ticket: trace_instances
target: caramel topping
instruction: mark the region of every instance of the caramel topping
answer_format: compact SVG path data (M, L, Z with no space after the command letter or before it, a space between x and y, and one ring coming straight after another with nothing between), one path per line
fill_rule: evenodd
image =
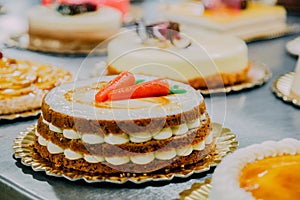
M47 65L43 65L35 63L29 61L10 59L12 58L2 58L0 61L0 99L14 98L13 97L31 94L35 94L39 90L48 90L63 82L70 81L71 79L71 74L61 69L58 69Z
M275 157L265 158L265 159L256 161L245 166L241 173L240 180L240 187L245 189L247 191L252 193L252 195L255 199L272 200L274 199L279 200L287 200L285 199L294 200L299 199L300 195L300 186L299 188L300 180L300 155L298 154L296 155L287 155Z

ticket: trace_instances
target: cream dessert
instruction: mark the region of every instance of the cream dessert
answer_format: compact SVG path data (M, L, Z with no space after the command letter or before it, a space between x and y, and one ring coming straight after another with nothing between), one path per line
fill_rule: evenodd
M190 32L184 32L180 33L181 36L190 41L190 45L183 48L172 45L170 41L165 41L161 42L156 39L148 41L143 41L139 35L132 31L128 31L121 34L112 40L108 45L107 68L108 74L117 74L123 71L131 71L135 73L163 77L181 82L188 83L196 89L203 88L211 88L222 87L225 85L232 85L243 82L247 79L247 75L250 65L248 58L248 50L245 42L238 38L230 36L215 34L206 31Z
M116 34L120 30L122 23L122 17L120 12L114 8L94 5L93 3L85 3L81 4L62 4L58 5L54 4L49 6L36 6L31 9L28 14L28 31L30 43L28 48L46 51L61 52L80 52L89 51L96 47L99 43Z
M292 138L288 138L277 142L273 141L268 141L261 144L257 144L238 150L232 154L224 158L221 163L215 170L212 180L212 189L209 195L209 200L230 199L240 199L247 200L262 199L266 200L277 199L279 200L288 199L294 200L299 198L300 192L298 186L300 181L300 177L298 172L300 169L300 141Z
M236 36L249 41L251 38L262 37L273 32L281 32L285 30L287 26L286 23L286 11L283 6L275 5L270 5L258 2L248 1L242 9L235 6L221 4L211 8L203 5L212 2L216 0L204 0L202 1L191 1L179 3L174 3L164 6L161 11L167 19L175 20L189 28L197 29L202 28ZM222 2L230 2L229 0Z
M71 73L63 69L39 63L27 60L19 60L12 58L2 57L2 53L0 51L0 80L1 84L0 89L0 115L4 115L20 113L33 110L40 109L41 105L42 99L46 93L54 87L59 85L65 82L71 81L72 77Z
M115 174L127 172L132 173L153 173L160 170L170 170L200 162L215 149L214 139L211 133L211 124L209 116L206 111L205 103L201 94L189 86L179 82L163 80L178 92L177 93L159 96L129 99L119 99L100 101L96 101L95 95L100 91L105 91L109 84L115 80L115 76L105 76L97 79L65 84L51 90L43 100L42 112L36 128L34 148L38 155L52 162L54 166L60 169L72 170L94 175L99 174ZM137 81L145 81L145 84L153 82L154 77L135 75Z

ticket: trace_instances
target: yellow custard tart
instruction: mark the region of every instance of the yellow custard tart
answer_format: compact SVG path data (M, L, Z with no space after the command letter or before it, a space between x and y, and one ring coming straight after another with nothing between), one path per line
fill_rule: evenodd
M241 149L226 157L216 169L212 178L212 189L209 195L209 199L220 199L224 200L231 199L256 200L287 200L294 200L299 199L300 193L299 182L300 184L300 175L299 171L300 167L300 141L295 139L287 138L280 141L268 141L261 144L257 144Z
M18 113L38 109L41 107L41 102L44 95L48 91L58 85L62 83L70 81L72 77L71 73L63 69L27 60L17 60L17 59L2 57L1 55L0 60L0 115L4 115Z
M299 199L300 195L300 190L299 186L300 180L300 173L296 173L300 171L300 155L298 154L296 155L286 155L275 157L271 157L260 160L250 163L244 167L241 173L240 180L240 186L250 193L257 199Z

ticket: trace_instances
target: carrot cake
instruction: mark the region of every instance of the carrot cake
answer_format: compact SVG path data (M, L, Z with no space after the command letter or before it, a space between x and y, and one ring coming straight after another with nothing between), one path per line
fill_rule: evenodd
M71 73L59 68L27 60L19 60L12 58L3 57L2 53L0 51L0 79L1 83L0 92L0 115L14 114L33 110L40 109L43 96L52 88L61 84L65 82L71 81Z
M275 199L282 200L288 199L293 200L299 199L300 193L299 187L300 179L299 171L300 169L300 141L292 138L287 138L280 141L268 141L261 144L257 144L238 150L224 158L221 163L216 168L212 178L212 189L209 195L209 200L220 200L218 199L229 200L236 199L251 200L258 199L271 200Z
M112 7L98 6L92 2L84 2L86 3L60 4L55 4L47 6L39 5L34 7L29 11L28 16L29 23L28 27L29 41L29 48L34 49L53 52L80 52L89 51L96 47L99 43L116 34L120 30L122 23L122 17L120 12Z
M237 36L245 40L270 34L272 32L284 31L286 28L286 11L283 6L275 5L270 5L260 2L241 0L234 1L226 0L221 1L219 0L204 0L200 1L191 1L179 3L172 3L163 7L161 12L165 14L166 19L175 20L188 27L193 28L204 28L210 30L232 35Z
M214 138L211 132L211 122L207 113L204 100L200 93L196 91L188 85L178 82L146 76L136 75L126 72L129 76L123 82L124 72L117 76L106 76L96 79L64 84L51 90L43 100L42 113L38 121L35 137L34 148L37 154L53 163L54 168L79 171L91 175L130 173L150 173L162 170L169 170L200 162L209 154L213 152L215 148ZM120 83L118 87L114 85L116 81ZM121 81L118 79L123 76Z
M146 26L146 30L138 29L139 34L133 31L124 32L108 43L107 69L108 75L117 74L123 71L130 71L140 74L157 76L188 83L196 89L204 89L221 87L238 84L247 80L247 73L250 67L248 56L248 49L244 41L236 37L211 33L206 31L188 32L179 32L179 24L174 22L164 22ZM164 38L162 33L169 35L168 31L174 35L175 39ZM150 37L145 39L144 32ZM177 29L172 30L172 26Z

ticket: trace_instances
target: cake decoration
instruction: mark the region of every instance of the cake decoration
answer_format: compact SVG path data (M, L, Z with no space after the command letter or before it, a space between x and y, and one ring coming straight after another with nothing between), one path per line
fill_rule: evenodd
M63 15L75 15L88 12L92 12L97 10L97 5L90 3L84 3L80 4L62 4L58 5L57 10L57 11Z
M136 81L132 73L128 72L121 72L117 77L112 80L103 88L101 88L99 92L95 95L95 101L100 102L104 102L108 100L117 100L132 99L150 97L162 96L170 94L182 94L188 92L184 89L180 88L177 84L170 86L167 80L162 78L155 79L150 81L140 80Z
M167 40L168 41L173 45L177 47L183 48L187 48L191 45L191 41L187 38L180 35L180 27L179 23L170 21L166 21L152 24L148 25L145 25L144 21L140 19L136 21L136 30L139 36L145 44L146 43L151 42L151 40L155 39L166 44Z

